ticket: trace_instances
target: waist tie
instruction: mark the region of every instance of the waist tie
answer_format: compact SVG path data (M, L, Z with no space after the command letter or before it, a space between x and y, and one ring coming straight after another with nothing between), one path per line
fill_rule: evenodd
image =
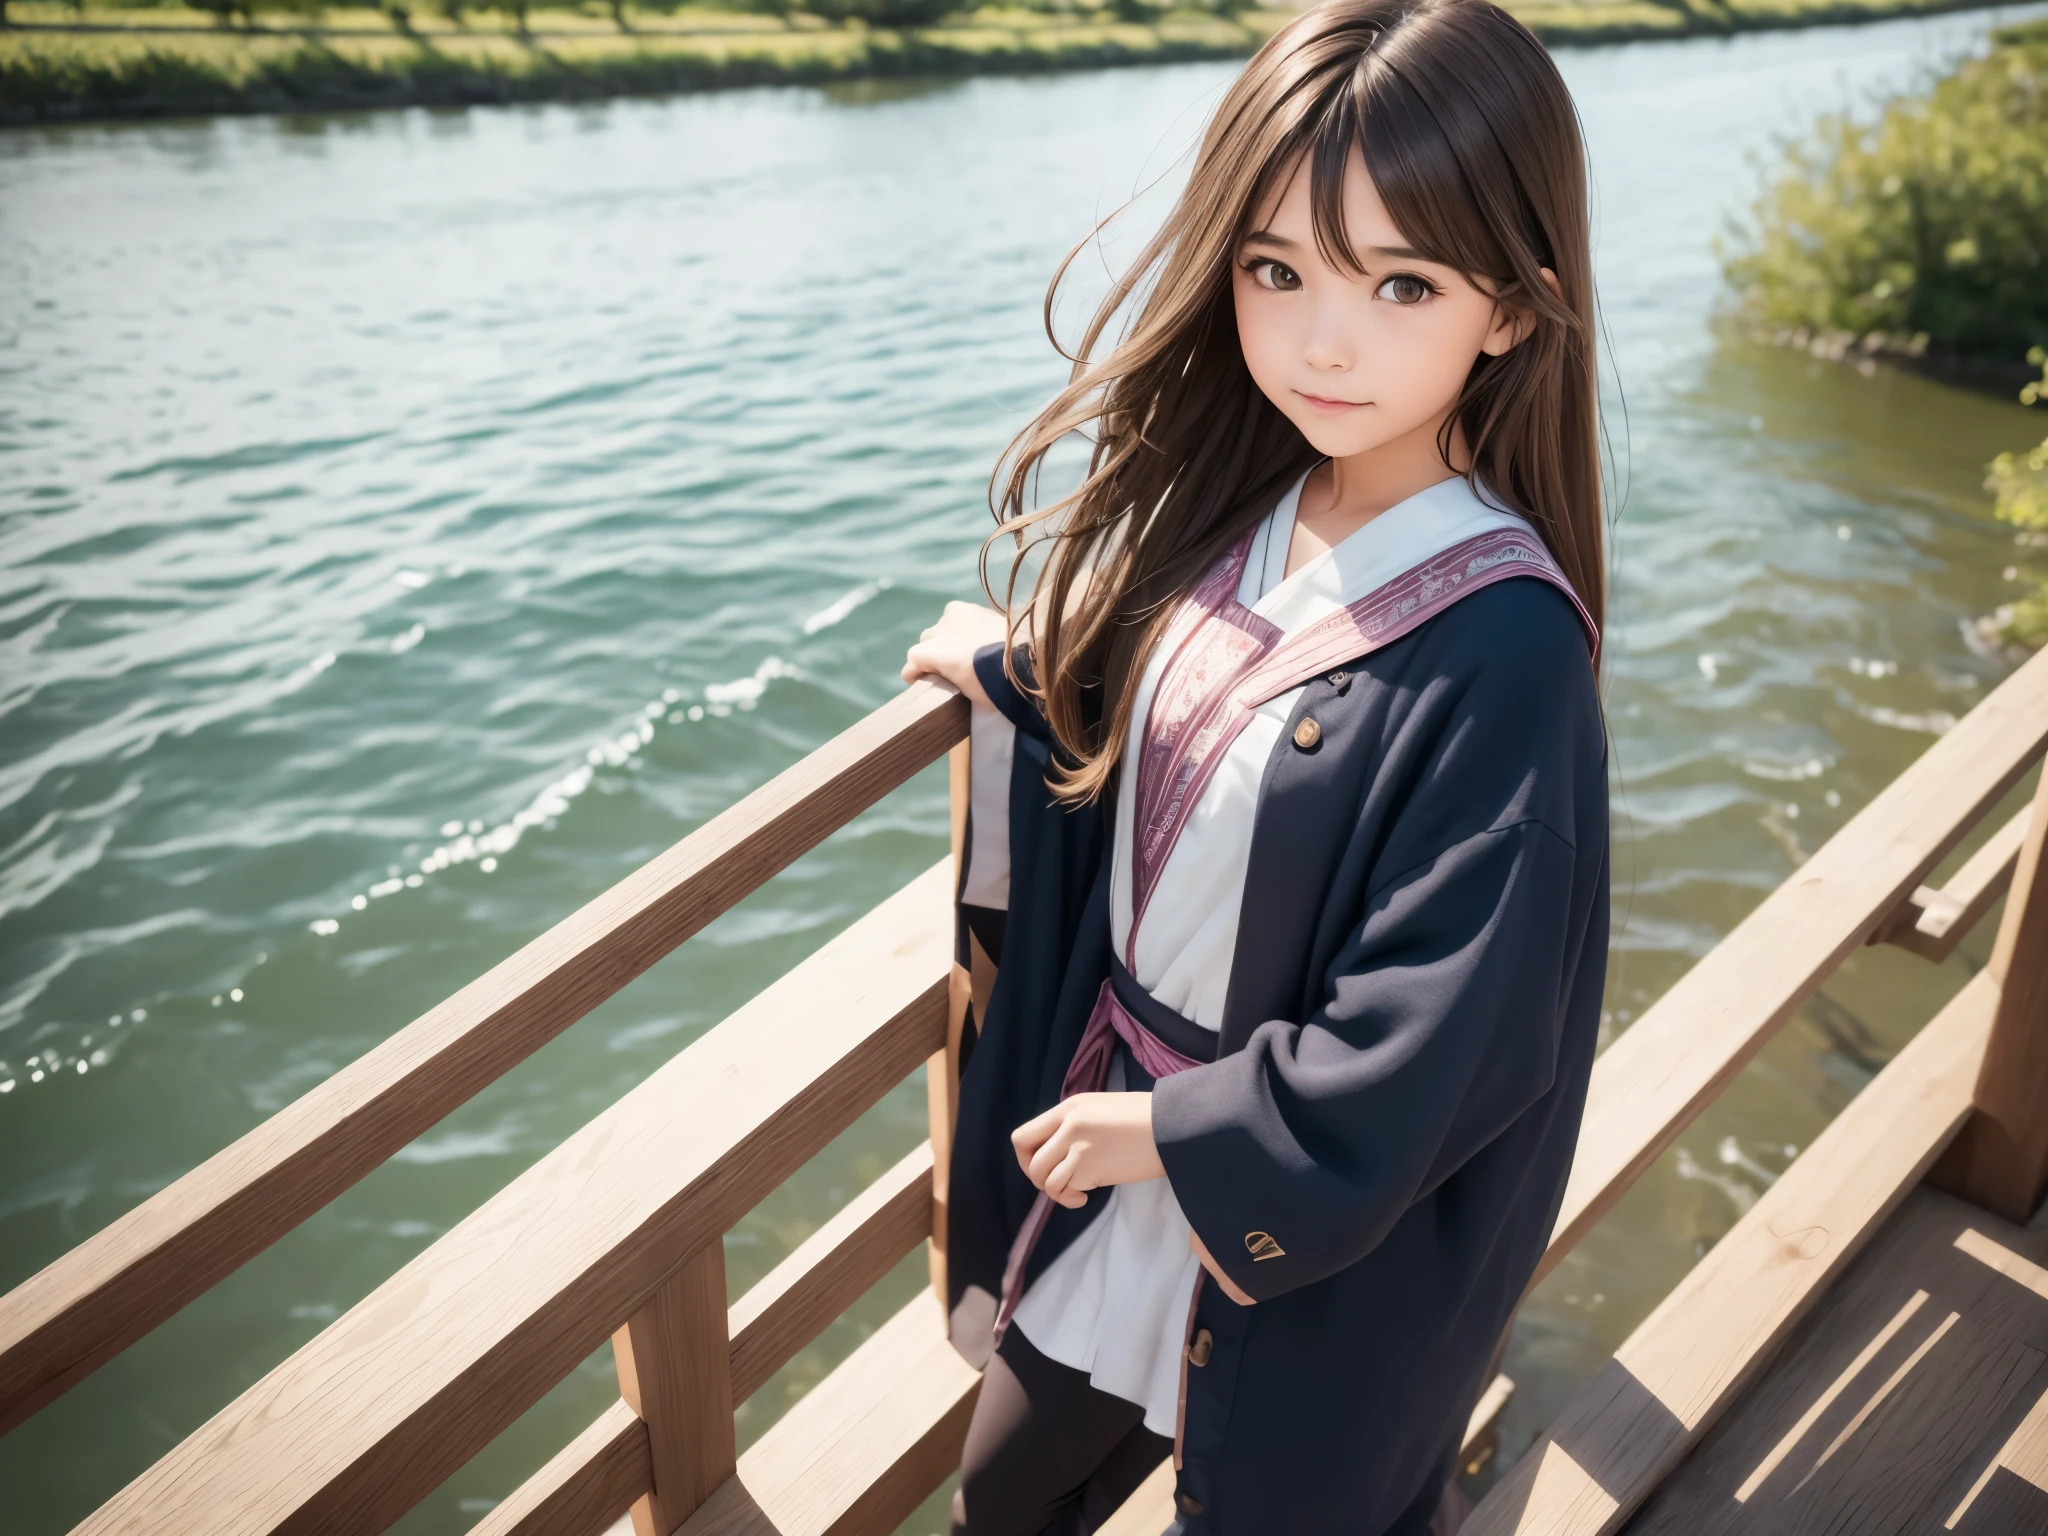
M1060 1099L1105 1089L1118 1041L1129 1049L1137 1065L1156 1080L1215 1060L1218 1034L1196 1025L1151 997L1120 962L1111 957L1111 974L1105 979L1061 1086ZM995 1340L1000 1342L1021 1300L1025 1268L1051 1216L1054 1202L1041 1190L1013 1242L1003 1273L1002 1295L994 1327Z

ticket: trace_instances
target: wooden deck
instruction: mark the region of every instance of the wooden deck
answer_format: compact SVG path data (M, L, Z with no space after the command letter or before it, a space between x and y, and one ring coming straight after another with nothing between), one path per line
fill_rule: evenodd
M605 1342L614 1342L621 1397L475 1527L478 1536L885 1536L952 1472L979 1381L944 1340L937 1301L920 1294L739 1456L732 1411L902 1258L942 1232L959 1042L988 967L963 965L951 907L954 866L941 862L773 985L516 1179L89 1516L80 1532L196 1536L382 1532ZM1956 1531L2048 1536L2048 1235L2025 1229L2048 1184L2048 790L2015 811L2009 801L2048 750L2048 653L2020 668L1849 822L1597 1060L1570 1184L1538 1277L1552 1269L1859 946L1886 941L1938 962L2004 901L1992 962L1962 988L1692 1271L1481 1503L1464 1536L1610 1536L1620 1533ZM0 1431L19 1423L267 1246L893 787L951 751L957 862L966 772L966 707L950 690L925 682L894 700L0 1300ZM743 1297L728 1297L721 1240L734 1224L894 1086L925 1072L932 1134ZM1105 1527L1106 1536L1156 1536L1171 1520L1172 1477L1165 1467ZM1467 1447L1477 1457L1511 1387L1498 1379L1474 1415Z
M1923 1188L1912 1194L1794 1333L1777 1359L1627 1526L1628 1536L1765 1536L1786 1531L1881 1536L1939 1530L1974 1536L2048 1531L2048 1342L2048 1231L2020 1229L1960 1200Z

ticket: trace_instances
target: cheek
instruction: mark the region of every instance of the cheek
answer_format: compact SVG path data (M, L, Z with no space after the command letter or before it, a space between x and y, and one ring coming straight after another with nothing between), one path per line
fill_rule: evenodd
M1288 305L1274 302L1276 296L1241 275L1234 283L1235 315L1241 350L1252 379L1270 394L1284 380L1287 360L1296 348L1288 326Z
M1386 390L1404 395L1416 415L1434 415L1456 398L1478 356L1485 326L1474 326L1470 316L1443 308L1431 313L1389 315L1375 329L1372 366L1377 380Z

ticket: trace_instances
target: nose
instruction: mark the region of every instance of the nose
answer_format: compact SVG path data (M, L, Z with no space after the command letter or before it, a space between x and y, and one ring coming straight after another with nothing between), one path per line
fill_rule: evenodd
M1316 307L1304 348L1304 360L1311 367L1320 371L1347 372L1354 364L1354 355L1339 307L1325 303Z

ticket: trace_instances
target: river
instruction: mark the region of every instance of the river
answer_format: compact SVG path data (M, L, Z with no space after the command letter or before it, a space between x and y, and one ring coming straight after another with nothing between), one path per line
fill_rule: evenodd
M901 650L946 598L970 595L990 461L1063 372L1038 328L1043 283L1095 217L1174 166L1232 69L1206 65L1048 77L757 91L615 104L10 131L0 141L0 1284L13 1286L892 694ZM1961 631L2045 564L1987 515L1982 464L2041 430L2018 406L1727 339L1708 323L1720 295L1712 238L1754 195L1756 153L1973 45L1992 13L1899 24L1565 53L1591 144L1619 502L1609 704L1615 759L1616 925L1606 1028L1615 1033L2009 668ZM10 1531L61 1532L572 1130L945 849L944 774L934 769L882 804L0 1446ZM1669 1287L1987 951L1982 934L1939 971L1894 950L1860 954L1528 1304L1514 1339L1503 1455L1512 1458ZM735 1294L923 1135L922 1087L903 1086L728 1238ZM400 1526L417 1536L459 1532L616 1396L607 1352L587 1363ZM740 1411L748 1441L922 1282L914 1257ZM942 1528L934 1500L905 1536Z

